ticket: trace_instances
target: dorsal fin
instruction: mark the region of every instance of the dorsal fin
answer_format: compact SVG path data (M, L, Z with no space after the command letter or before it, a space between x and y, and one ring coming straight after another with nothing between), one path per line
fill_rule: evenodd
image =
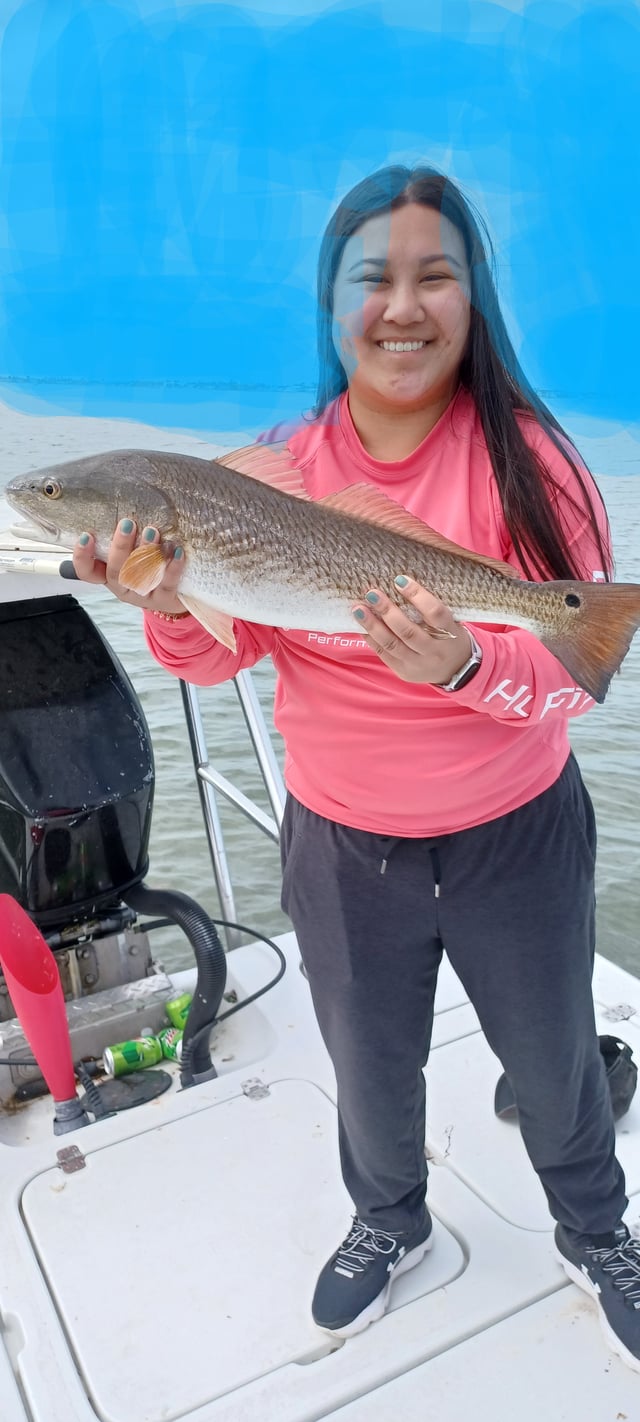
M517 570L505 562L473 552L449 540L390 499L387 495L365 483L351 486L317 501L323 506L367 522L376 524L393 532L420 542L441 552L450 553L481 564L514 579L520 579Z
M268 484L280 491L304 500L309 499L303 480L286 445L282 442L274 445L251 445L219 457L214 461L257 480Z

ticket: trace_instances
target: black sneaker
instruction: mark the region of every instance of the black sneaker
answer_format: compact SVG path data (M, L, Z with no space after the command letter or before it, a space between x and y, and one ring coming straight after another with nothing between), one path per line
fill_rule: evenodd
M555 1241L560 1260L568 1276L577 1284L594 1297L598 1305L602 1329L610 1347L633 1370L640 1373L640 1241L632 1238L626 1226L622 1223L608 1235L586 1237L573 1242L558 1224L555 1231Z
M424 1221L413 1232L393 1234L369 1227L355 1215L348 1235L321 1271L312 1302L313 1319L319 1327L345 1338L354 1335L382 1316L385 1311L393 1278L418 1264L432 1244L432 1219L426 1211Z

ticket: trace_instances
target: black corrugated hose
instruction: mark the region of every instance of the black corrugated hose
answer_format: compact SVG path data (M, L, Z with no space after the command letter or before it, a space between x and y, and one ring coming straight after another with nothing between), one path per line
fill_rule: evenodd
M197 968L197 981L182 1040L181 1084L184 1089L217 1075L209 1050L209 1040L223 995L227 976L226 957L216 928L210 917L199 904L181 892L155 889L140 884L127 890L123 898L136 912L146 915L161 914L175 923L185 934L193 949Z

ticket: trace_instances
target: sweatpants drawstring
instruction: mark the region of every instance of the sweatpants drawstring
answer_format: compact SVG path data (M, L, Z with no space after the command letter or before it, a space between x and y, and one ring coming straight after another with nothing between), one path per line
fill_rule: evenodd
M440 863L437 847L433 846L429 848L429 853L431 857L434 877L434 895L436 899L440 897L440 878L441 874Z

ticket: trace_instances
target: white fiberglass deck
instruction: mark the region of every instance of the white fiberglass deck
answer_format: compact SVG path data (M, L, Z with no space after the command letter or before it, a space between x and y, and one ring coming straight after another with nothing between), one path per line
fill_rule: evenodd
M588 1300L566 1280L552 1253L551 1222L516 1128L493 1117L493 1092L500 1069L454 976L445 966L440 986L429 1081L430 1204L436 1218L435 1247L418 1268L396 1281L389 1314L365 1333L339 1346L314 1327L308 1307L317 1271L346 1228L350 1212L337 1167L333 1074L317 1032L293 936L282 940L290 964L285 978L269 995L225 1023L211 1044L220 1078L182 1093L178 1081L157 1101L63 1138L53 1138L49 1101L39 1101L0 1128L0 1422L305 1422L325 1418L338 1422L547 1422L640 1422L640 1379L610 1355ZM595 984L600 1032L620 1032L640 1056L640 983L600 959ZM234 951L229 960L231 980L241 996L273 975L270 950L254 945ZM618 1148L633 1192L640 1190L640 1103L618 1125ZM56 1150L76 1143L86 1159L85 1168L66 1176L57 1165ZM173 979L181 989L190 979L181 973ZM627 1219L637 1222L633 1199Z

